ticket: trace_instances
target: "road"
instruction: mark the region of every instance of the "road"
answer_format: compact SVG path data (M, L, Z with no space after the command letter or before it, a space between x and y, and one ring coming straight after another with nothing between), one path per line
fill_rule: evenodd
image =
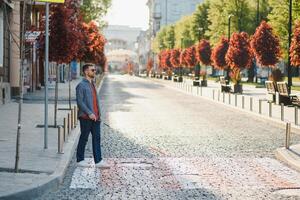
M275 159L274 154L275 149L284 145L284 130L268 121L260 119L248 113L244 113L199 97L189 95L182 92L145 79L123 75L109 75L105 80L100 92L102 120L110 126L102 125L102 145L104 158L112 165L110 169L81 168L76 166L75 157L68 170L67 175L61 187L56 191L44 195L39 199L164 199L300 199L300 197L283 195L277 192L285 188L298 188L300 184L300 173L289 168ZM86 155L92 162L90 149ZM298 143L300 138L294 138Z

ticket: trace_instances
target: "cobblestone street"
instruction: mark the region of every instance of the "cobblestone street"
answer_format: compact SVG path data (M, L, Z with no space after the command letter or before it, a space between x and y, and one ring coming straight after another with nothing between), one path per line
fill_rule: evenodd
M285 136L285 129L252 115L194 96L185 93L148 80L126 75L108 75L105 79L100 93L102 120L101 141L104 158L112 165L110 169L97 169L93 166L92 153L90 144L85 155L91 163L91 168L76 167L75 156L71 163L63 183L57 191L46 194L38 199L40 200L63 199L203 199L300 199L300 196L287 196L277 192L283 189L300 188L300 173L286 166L275 158L274 153L275 148L284 146ZM300 139L298 136L293 136L293 141L299 143Z

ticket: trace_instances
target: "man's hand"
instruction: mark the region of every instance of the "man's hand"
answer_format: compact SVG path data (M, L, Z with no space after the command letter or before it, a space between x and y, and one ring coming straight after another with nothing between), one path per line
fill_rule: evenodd
M97 120L95 115L94 114L90 114L89 117L91 120L96 121Z

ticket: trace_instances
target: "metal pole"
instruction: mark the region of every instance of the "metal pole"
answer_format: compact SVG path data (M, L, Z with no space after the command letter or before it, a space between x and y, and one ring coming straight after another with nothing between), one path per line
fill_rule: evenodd
M218 90L218 101L220 101L220 90Z
M63 135L61 131L61 128L63 127L59 126L58 127L58 153L61 154L63 153Z
M223 103L225 103L225 92L223 92Z
M288 44L289 44L288 47L288 54L289 56L289 52L291 45L292 29L292 0L289 0L289 26L288 33L289 31ZM292 57L288 56L288 64L287 68L288 67L287 71L288 75L288 90L289 94L291 93L292 79L292 75L291 62L291 58Z
M245 106L245 96L242 96L242 107L244 110Z
M272 117L272 102L271 101L267 102L269 103L269 117Z
M67 119L68 127L67 125L68 129L68 136L70 134L71 130L70 116L70 113L68 113Z
M298 107L295 107L295 125L298 125Z
M229 105L231 105L231 95L232 94L228 93L229 96L228 97Z
M215 90L212 90L213 94L213 100L215 100Z
M253 111L253 97L251 97L250 100L250 111Z
M286 138L285 145L286 149L289 149L290 145L290 139L291 127L291 123L286 123Z
M63 125L64 131L64 141L66 141L67 135L66 137L67 133L67 123L66 118L63 119L64 127Z
M45 35L45 68L44 66L45 74L45 81L44 79L45 85L45 103L44 108L45 106L44 119L44 149L47 149L48 147L48 78L49 60L49 4L50 3L46 2L46 16Z
M281 103L281 120L284 121L284 105L285 104Z
M262 114L262 101L263 100L259 99L259 114Z
M237 107L237 94L235 94L235 107Z

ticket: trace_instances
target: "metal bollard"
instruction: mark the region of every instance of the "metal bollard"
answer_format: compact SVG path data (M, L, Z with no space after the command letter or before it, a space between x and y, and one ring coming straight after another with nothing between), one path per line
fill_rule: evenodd
M245 107L245 98L246 97L242 96L242 101L241 105L244 110Z
M281 121L284 121L284 105L285 104L281 103Z
M77 124L77 106L74 106L74 125L76 128Z
M271 101L267 102L269 103L269 117L272 117L272 102Z
M70 123L71 119L70 113L68 113L68 119L67 117L68 121L67 124L68 122L68 136L71 132L71 121Z
M223 103L225 103L225 92L223 92Z
M200 94L202 97L202 85L200 88Z
M229 92L228 97L229 105L231 105L231 94Z
M295 125L298 125L298 107L295 107Z
M58 126L58 153L61 154L63 153L63 148L64 140L62 131L62 127L60 126Z
M235 94L235 107L237 107L237 94Z
M253 97L250 97L250 111L253 111Z
M291 127L291 123L287 122L289 123L286 123L286 135L285 148L288 149L289 149L290 145L290 141Z
M212 90L213 96L213 100L215 100L215 90L214 89Z
M218 101L220 101L220 90L218 90Z
M259 114L262 114L262 101L263 100L259 99Z
M67 139L67 121L65 117L63 120L64 126L63 124L63 129L64 135L63 133L64 137L64 141L68 140Z
M74 111L75 110L71 109L71 129L75 128L74 127L74 122L73 124L74 120Z
M199 87L197 87L197 94L199 97Z

